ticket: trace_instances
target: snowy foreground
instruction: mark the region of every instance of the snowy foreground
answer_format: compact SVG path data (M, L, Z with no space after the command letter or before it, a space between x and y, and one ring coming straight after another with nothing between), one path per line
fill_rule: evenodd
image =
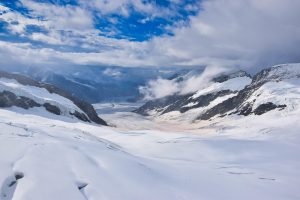
M100 200L104 199L113 200L144 200L148 199L159 200L168 200L183 199L188 200L249 199L275 200L300 199L300 155L299 114L297 110L289 113L272 111L262 116L240 117L233 117L222 121L218 121L194 124L192 130L185 130L185 125L167 124L161 127L169 128L169 132L156 129L153 125L161 122L150 122L150 119L143 119L132 113L117 113L103 116L106 121L114 117L118 123L117 117L128 116L119 120L124 122L119 128L103 127L77 121L65 116L57 116L38 110L32 109L26 112L20 108L13 108L8 110L0 109L0 200ZM128 125L135 124L134 128Z

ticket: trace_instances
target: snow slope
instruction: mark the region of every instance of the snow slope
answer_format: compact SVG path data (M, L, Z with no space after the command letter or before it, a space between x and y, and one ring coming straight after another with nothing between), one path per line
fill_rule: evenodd
M258 73L254 76L252 82L235 96L226 100L207 110L203 113L199 113L198 119L205 120L212 119L219 116L223 117L234 114L246 116L254 114L257 115L261 115L271 111L281 111L279 112L291 111L300 106L300 64L287 64L275 66L265 69Z
M83 111L79 108L70 100L64 97L54 93L50 93L49 91L44 88L37 87L33 86L20 84L20 83L13 79L9 79L5 78L1 77L3 78L0 78L0 92L7 91L9 91L13 93L18 96L23 96L31 99L40 104L49 103L56 106L60 108L60 109L64 115L71 115L68 113L76 111L83 113Z
M75 118L87 122L94 122L102 125L106 125L106 122L101 119L97 114L92 105L69 93L63 90L52 85L36 81L24 76L17 74L13 74L1 71L0 72L0 107L5 108L15 106L21 107L27 109L37 107L57 115L62 115L67 116L71 118Z
M262 86L251 95L251 97L245 102L253 102L253 109L255 109L260 105L269 102L271 102L277 105L287 105L287 110L292 110L300 106L299 104L300 100L300 79L288 79L278 82L268 82Z
M19 108L15 108L8 110L0 109L0 199L27 200L64 200L68 199L77 200L91 199L98 200L106 199L117 200L162 199L166 200L231 199L270 199L274 200L299 199L300 195L298 187L300 183L300 157L299 134L300 126L296 123L300 115L289 115L284 121L273 113L261 116L270 122L264 124L255 115L251 121L234 120L215 124L203 124L191 133L180 131L163 132L158 130L145 130L125 131L119 128L100 127L95 125L71 121L65 115L54 118L47 113L41 114L39 109L32 109L30 114Z
M193 95L192 98L195 99L200 96L203 95L220 91L224 90L239 91L241 90L251 83L251 78L246 76L242 77L237 77L233 78L221 83L217 82L213 83L206 88L205 88L202 90L200 90Z
M16 107L0 109L0 200L107 200L197 200L201 199L208 200L251 200L255 199L272 200L300 200L299 186L300 182L300 134L300 118L299 77L294 74L290 76L285 73L285 78L267 75L272 71L268 71L255 80L259 81L269 79L254 90L242 102L250 103L254 109L267 102L288 105L282 110L273 109L261 115L250 114L246 117L234 114L223 117L216 117L211 120L202 120L191 123L187 120L180 118L172 111L174 120L144 116L129 112L134 106L127 104L117 105L105 104L96 106L100 112L107 111L102 116L113 127L106 127L82 122L63 115L55 115L37 107L26 110ZM32 98L38 97L38 101L56 101L55 96L41 94L45 91L16 85L16 83L1 79L3 87L15 87L17 91ZM239 95L234 93L215 98L206 108L211 109L226 101ZM187 119L193 114L191 110L184 113ZM109 112L108 106L113 106L115 112Z

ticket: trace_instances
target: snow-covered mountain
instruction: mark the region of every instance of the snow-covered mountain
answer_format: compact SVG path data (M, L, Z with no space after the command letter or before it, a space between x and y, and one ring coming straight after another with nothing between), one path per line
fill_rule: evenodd
M27 77L21 75L4 72L0 72L0 107L8 108L11 107L20 107L25 109L36 108L40 108L41 111L47 111L52 114L65 116L71 118L76 118L82 121L89 122L94 122L98 124L106 125L106 122L100 118L99 118L92 105L52 85L47 84L35 81Z
M193 93L185 95L174 95L150 101L134 111L143 115L147 115L158 116L165 119L185 119L190 121L199 120L208 120L216 116L223 117L226 115L237 114L246 116L250 114L260 115L272 110L292 109L299 104L300 94L299 95L300 81L300 64L284 64L271 67L263 70L255 75L251 78L246 72L240 71L234 73L226 74L213 78L210 85L205 88Z
M271 67L263 70L255 75L252 80L251 84L248 85L235 96L226 100L204 112L199 115L198 119L206 120L216 116L222 116L234 114L242 115L246 116L252 114L261 115L272 110L276 110L279 111L284 109L288 110L292 110L299 106L300 98L300 64L285 64Z
M192 112L196 114L205 109L234 96L247 85L251 83L251 76L243 71L238 71L233 73L227 74L223 74L213 78L210 84L206 87L194 93L190 93L182 95L180 93L162 98L153 100L147 102L142 106L134 111L135 112L144 115L150 115L159 116L167 114L167 115L177 113L183 115L191 115ZM176 77L175 80L182 80L187 77Z
M298 65L284 65L265 70L251 79L245 72L223 75L215 78L212 84L202 91L198 91L182 101L188 104L197 101L205 102L205 108L200 105L182 112L178 110L163 113L166 109L158 110L158 117L170 118L172 114L180 118L197 117L233 98L240 100L241 104L222 114L218 113L215 120L203 120L194 123L155 121L156 118L145 117L129 111L130 106L110 104L96 105L100 113L112 106L117 113L105 112L100 116L115 126L100 126L95 123L87 123L76 119L71 113L78 112L85 115L89 120L97 122L93 116L92 107L59 89L50 85L34 81L26 77L14 74L0 73L0 103L1 107L0 112L0 200L85 200L89 199L130 200L151 200L155 199L172 200L197 200L201 199L218 200L228 199L237 200L267 199L278 200L292 200L300 198L299 187L300 182L299 163L300 142L299 75ZM238 111L248 103L253 111L266 102L271 102L275 105L287 105L262 115L256 115L251 111L247 117L229 113ZM62 116L54 115L58 108ZM227 113L228 117L217 117Z

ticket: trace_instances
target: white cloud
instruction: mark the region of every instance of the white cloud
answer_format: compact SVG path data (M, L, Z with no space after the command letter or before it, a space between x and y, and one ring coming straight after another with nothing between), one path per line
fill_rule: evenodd
M13 34L19 34L24 35L26 26L31 25L42 26L46 25L41 21L33 18L29 18L22 15L17 12L15 12L11 10L6 7L0 5L0 11L1 9L0 16L0 20L7 22L9 25L8 27Z
M33 33L29 36L32 40L44 42L50 44L56 44L56 45L60 44L64 44L64 42L60 39L58 38L60 37L52 37L48 35L41 33Z
M110 68L108 68L102 72L104 73L102 74L109 76L116 77L120 77L122 74L119 70Z
M179 89L179 84L172 80L163 79L159 78L160 79L149 81L147 85L139 87L139 90L142 95L143 95L145 100L149 100L153 99L160 98L177 93Z
M137 59L138 53L139 52L135 53L129 50L119 49L113 48L108 51L98 52L93 53L89 52L84 53L82 52L64 52L45 47L43 48L37 48L33 47L30 43L15 43L0 41L0 50L2 54L0 60L0 64L12 63L17 62L20 66L25 65L37 65L41 66L46 65L59 65L66 64L70 65L74 64L77 65L81 65L122 66L132 66L136 67L145 65L142 60ZM120 47L128 43L126 42L122 44L122 41L118 41ZM115 45L114 41L110 41L111 45ZM125 48L131 48L129 43L129 47ZM134 46L135 43L131 44Z
M98 11L101 16L105 15L114 14L120 14L124 16L125 17L129 17L132 12L138 12L145 15L152 17L158 17L174 15L174 12L173 12L168 8L157 6L157 4L149 1L137 0L115 0L111 1L103 0L88 0L90 1L83 0L79 0L79 1L81 5L90 9Z
M155 48L163 55L170 58L170 64L181 65L195 65L208 64L212 62L228 65L235 65L252 66L288 62L300 61L300 53L299 49L300 41L300 12L297 11L300 6L300 1L290 0L269 0L265 1L257 0L229 0L225 1L221 0L215 0L211 1L205 1L202 5L202 11L196 16L191 18L189 27L181 27L174 29L175 37L154 38L153 42L155 47L163 44L164 48ZM178 60L172 61L175 54Z
M0 41L0 65L10 67L10 65L17 66L27 66L44 64L51 65L58 64L59 62L54 60L55 51L50 49L34 49L30 43L16 43L6 42Z
M171 80L167 79L158 78L157 80L150 80L146 86L142 86L138 89L143 96L145 100L149 100L166 97L167 96L177 94L182 95L196 92L206 87L210 84L211 80L218 75L228 70L220 66L214 65L210 65L205 68L205 70L201 73L182 75L183 81L178 82L174 79Z
M270 65L289 62L300 62L300 13L298 10L300 7L300 1L294 0L267 0L263 1L259 0L246 0L242 1L238 0L214 0L210 1L205 1L202 5L202 11L196 16L192 17L189 26L185 27L177 27L173 29L175 34L175 37L157 37L150 42L152 46L150 55L157 58L155 62L165 65L165 64L181 66L196 66L207 65L206 70L199 76L192 76L179 83L175 83L171 80L162 80L152 81L146 86L141 89L141 93L148 99L160 98L172 94L184 94L194 92L205 86L211 79L215 75L237 66L254 70Z
M57 30L77 30L81 31L82 30L93 29L93 21L92 16L89 11L83 9L77 6L68 5L64 6L59 6L49 3L40 3L30 0L21 0L21 2L27 9L31 10L31 14L38 17L42 17L47 23L50 28Z
M195 75L192 76L183 81L180 88L178 92L181 94L186 94L195 92L208 86L212 79L218 75L224 72L229 69L226 69L221 66L215 65L214 65L210 65L205 68L205 69L201 74Z
M8 42L2 42L0 47L3 51L7 45L15 49L4 53L13 55L3 58L8 59L14 55L25 59L24 54L28 57L28 61L33 60L39 63L64 63L104 65L133 66L133 67L146 66L196 66L215 65L229 67L235 66L248 67L262 66L288 62L300 62L300 53L299 49L300 43L300 1L296 0L225 0L217 0L205 1L201 3L201 10L197 16L190 17L190 23L186 26L178 25L171 28L175 36L160 36L144 42L136 42L123 39L116 39L98 35L101 32L94 27L94 22L89 10L92 6L100 12L108 14L118 12L127 15L131 14L130 5L136 10L148 14L150 18L159 13L168 14L168 10L162 10L158 7L140 0L110 1L99 0L81 1L81 6L60 6L43 3L38 3L31 0L22 0L25 6L31 9L34 15L43 16L46 20L40 20L29 18L1 7L1 12L7 13L0 15L3 21L11 22L9 26L12 31L19 34L25 34L24 30L27 25L34 24L45 28L49 32L29 35L31 39L52 44L66 45L88 49L88 52L61 52L57 50L46 48L33 48L29 45L25 48L20 44L16 43L10 46ZM11 23L17 20L18 23Z

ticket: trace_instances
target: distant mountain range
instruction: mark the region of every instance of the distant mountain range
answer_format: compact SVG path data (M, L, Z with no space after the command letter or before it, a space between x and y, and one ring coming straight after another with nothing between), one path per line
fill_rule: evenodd
M84 121L92 121L97 123L107 125L104 121L98 117L93 107L88 102L111 101L136 101L142 98L138 90L139 86L154 78L160 77L178 82L183 81L192 75L201 74L202 70L193 70L189 69L181 70L166 70L153 69L149 70L143 69L117 68L97 68L89 67L85 68L75 67L71 70L63 68L57 71L44 69L30 68L16 73L0 72L0 79L1 92L0 99L0 106L5 107L18 106L26 109L36 107L42 107L46 110L54 114L72 116ZM263 70L252 76L244 71L238 71L219 75L212 78L210 84L198 91L191 93L184 94L178 93L161 98L149 101L133 112L140 114L161 117L165 119L178 119L192 122L196 120L209 120L216 118L225 117L231 115L240 115L244 116L255 115L260 115L274 110L277 111L293 109L293 106L299 102L300 96L297 92L300 87L300 64L284 64L270 67ZM34 80L19 74L28 74L36 80ZM60 100L53 98L53 94L59 95ZM40 88L42 92L35 93L37 88Z
M158 78L156 77L168 78L174 75L180 69L172 68L172 71L168 68L161 69L155 68L136 68L114 67L77 66L69 67L63 67L59 68L57 67L45 68L41 67L13 68L2 66L2 71L5 71L22 74L30 77L35 80L51 84L63 89L76 96L77 96L90 103L109 102L134 102L143 98L142 97L139 92L139 86L145 85L149 80Z
M193 121L198 120L208 120L219 117L224 117L232 114L245 116L252 115L261 115L267 112L274 110L278 111L286 109L293 109L294 104L299 104L300 100L300 95L298 91L300 87L300 64L283 64L264 69L252 77L247 73L243 71L239 71L228 74L223 74L212 79L211 84L197 92L183 95L179 94L172 95L162 98L149 101L133 112L144 115L159 116L165 119L176 119ZM177 79L181 77L173 77Z

